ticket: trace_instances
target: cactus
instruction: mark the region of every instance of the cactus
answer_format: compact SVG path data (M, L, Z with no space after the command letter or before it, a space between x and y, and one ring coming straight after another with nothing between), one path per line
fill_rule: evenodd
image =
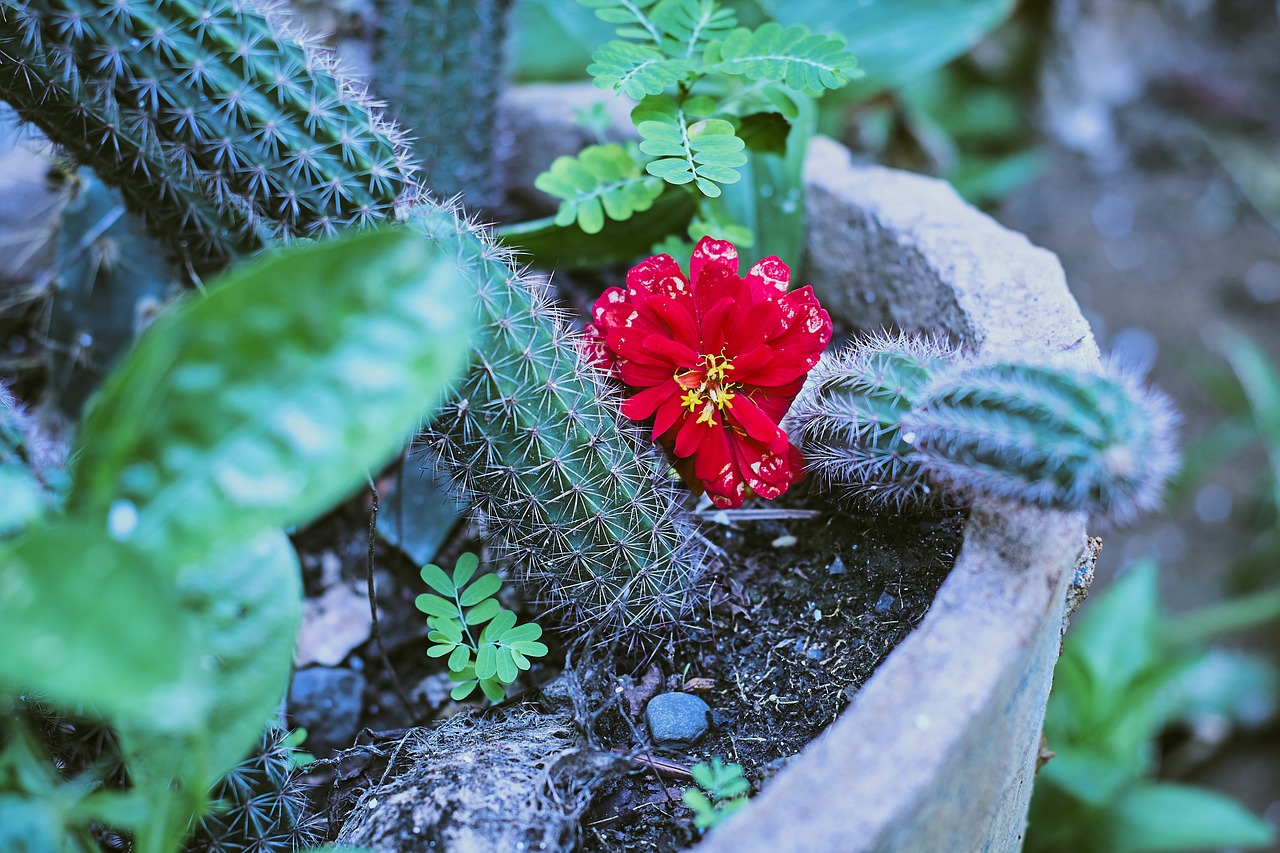
M485 208L501 199L493 155L498 96L504 76L504 50L506 19L514 0L375 0L374 85L389 104L389 109L411 136L414 150L430 176L432 191L441 196L461 194L467 204Z
M319 840L317 821L291 757L296 750L288 743L289 732L277 724L267 727L254 751L228 772L212 791L213 810L200 818L197 826L182 848L186 853L284 853L307 848Z
M43 512L61 504L69 484L64 450L41 429L35 417L13 397L5 385L0 381L0 491L5 497L0 509L0 540L19 531Z
M939 340L905 335L878 335L852 345L834 359L824 359L812 372L783 426L804 454L807 468L819 482L848 499L871 506L891 506L900 510L930 501L934 491L900 428L901 420L913 406L934 374L957 356L954 350Z
M407 154L396 130L381 117L357 86L289 28L281 15L261 11L243 0L127 0L113 4L82 0L2 0L0 8L0 89L22 118L34 124L124 194L127 204L190 272L199 277L274 239L327 233L343 225L368 223L388 217L411 183Z
M481 319L469 372L428 438L466 497L493 521L489 531L527 579L543 586L548 601L565 607L569 621L604 619L606 641L619 633L634 641L662 635L689 610L706 553L690 517L680 512L663 463L633 425L626 423L538 286L512 270L509 259L478 226L459 219L454 209L427 200L396 132L355 88L272 13L257 10L250 0L0 0L0 95L109 183L121 187L126 203L191 271L198 275L270 240L391 218L393 213L456 248L458 261L478 291Z
M993 497L1045 508L1082 511L1120 524L1157 505L1163 485L1176 468L1172 409L1162 394L1140 388L1131 378L1111 369L1100 374L1018 364L975 364L937 342L906 336L881 336L857 345L818 367L793 406L787 424L817 479L825 486L867 503L892 503L900 509L920 505L936 493Z

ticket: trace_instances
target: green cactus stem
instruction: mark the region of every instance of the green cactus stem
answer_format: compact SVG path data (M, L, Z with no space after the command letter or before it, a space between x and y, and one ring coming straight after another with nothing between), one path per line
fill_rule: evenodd
M783 426L804 455L808 469L819 483L849 500L872 507L890 506L900 510L931 501L935 491L902 435L901 422L932 377L955 357L955 351L940 341L921 337L883 334L869 337L818 363L794 404Z
M438 420L430 440L465 497L488 517L491 536L552 602L565 607L570 624L599 619L601 641L663 637L692 610L706 552L689 516L680 511L665 468L636 427L624 422L539 285L516 271L479 226L460 220L456 208L428 200L397 132L351 84L273 12L261 11L249 0L0 0L0 95L111 185L120 186L126 203L193 273L201 274L273 240L402 217L452 247L480 296L481 321L469 374Z
M505 76L504 49L507 17L514 0L375 0L374 85L412 141L413 149L425 167L433 192L443 197L461 194L467 206L486 207L499 201L501 188L494 155L498 98Z
M1019 364L976 364L936 342L909 336L880 336L856 345L817 368L794 405L787 424L817 479L828 488L864 503L914 507L939 494L992 497L1044 508L1082 512L1121 524L1158 505L1164 484L1176 468L1172 409L1164 395L1142 388L1135 380L1116 370L1093 373Z
M1118 372L1090 373L1016 364L992 364L947 372L928 388L915 408L902 420L904 433L913 435L914 454L930 479L962 492L988 495L1050 509L1078 510L1122 524L1158 505L1164 485L1176 468L1172 409L1164 395L1140 387L1133 379Z

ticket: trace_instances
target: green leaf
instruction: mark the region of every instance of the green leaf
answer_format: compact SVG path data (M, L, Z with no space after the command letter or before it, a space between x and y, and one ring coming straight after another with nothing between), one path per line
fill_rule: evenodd
M1228 361L1245 394L1253 420L1264 441L1272 470L1272 500L1276 509L1280 511L1280 373L1262 349L1250 338L1239 332L1224 328L1217 333L1215 344Z
M531 663L527 657L517 649L511 647L509 650L513 660L519 669L526 671L531 668Z
M705 48L707 42L724 34L738 23L733 9L720 6L715 0L663 0L653 12L652 21L668 38L663 44L663 48L671 55L691 59Z
M501 612L501 604L495 599L490 598L484 601L467 611L465 615L465 620L468 625L478 625L492 619Z
M286 247L238 268L211 285L208 293L162 316L109 379L87 416L79 441L81 463L69 506L74 511L96 515L141 546L195 554L278 527L306 522L347 494L391 456L431 408L466 357L471 311L468 284L445 246L407 229L395 228Z
M637 213L624 223L607 220L599 233L590 236L574 224L564 226L555 224L554 217L501 227L497 233L499 239L515 251L529 256L533 266L565 270L602 267L613 264L631 265L650 254L649 248L668 233L683 231L695 211L694 196L685 190L656 182L662 191L649 210Z
M465 552L458 557L453 574L453 585L459 588L465 587L473 577L479 563L479 559L477 555L471 552Z
M503 609L486 628L481 637L481 642L490 641L495 641L511 629L514 625L516 621L516 617L515 613Z
M459 599L460 603L465 607L470 607L497 593L502 583L501 578L495 573L490 573L480 577L464 590Z
M497 648L492 642L480 643L476 653L475 672L478 679L482 680L493 678L497 671Z
M456 603L433 594L425 593L416 596L415 605L417 609L432 616L444 618L458 618L458 609Z
M1135 853L1152 853L1221 847L1264 848L1276 843L1275 833L1267 823L1233 800L1205 789L1167 783L1155 783L1134 787L1124 794L1115 807L1119 822L1118 834L1119 846Z
M495 655L496 663L496 672L498 680L505 684L510 684L514 682L518 676L519 670L511 654L510 650L503 648L498 648Z
M466 698L474 691L478 684L478 680L472 678L461 682L450 691L450 697L456 701L461 701Z
M33 690L68 708L88 704L117 719L134 719L163 728L197 727L208 695L179 696L182 674L201 670L200 651L191 626L185 622L179 592L170 575L156 567L149 557L126 544L111 540L99 526L67 521L37 529L0 552L0 643L0 683L12 690Z
M501 683L496 678L480 679L480 686L482 691L490 701L497 703L505 700L505 692Z
M456 593L455 584L441 568L433 564L427 564L422 567L421 574L422 580L427 583L430 587L446 598L452 598Z
M785 155L788 136L792 125L782 114L775 112L759 112L746 115L741 118L738 134L750 151L780 155Z
M887 89L892 89L937 69L969 50L1007 18L1014 8L1014 0L857 0L806 0L801 3L769 3L777 21L784 25L803 25L816 32L841 33L847 41L847 49L857 56L859 68L866 73L835 94L842 101L861 101Z
M463 637L463 627L457 620L456 610L447 617L428 617L428 624L433 630L429 635L429 639L438 639L432 635L439 635L438 641L447 641L455 644L461 642Z
M1067 747L1057 747L1055 756L1039 770L1037 781L1053 785L1080 801L1096 807L1101 807L1113 801L1119 791L1135 779L1133 769L1087 750Z
M0 467L0 495L4 495L4 500L0 504L0 539L13 535L38 518L44 512L44 501L40 485L30 473L15 466Z
M504 630L499 639L508 646L537 640L542 634L542 628L533 622Z
M860 73L854 55L846 49L843 36L816 34L803 26L785 27L775 22L769 22L755 29L739 28L707 46L705 61L719 72L744 76L748 79L780 82L794 90L818 94L828 89L839 89Z
M579 4L594 10L597 18L610 24L621 25L617 31L618 35L626 38L651 39L656 43L662 41L660 32L644 12L653 6L657 0L579 0Z
M458 645L452 652L447 663L448 667L451 672L462 672L471 661L471 651L466 645Z
M592 64L586 68L598 88L611 90L637 100L649 95L657 95L687 80L693 72L692 63L685 59L668 57L654 47L621 41L611 41L592 53Z
M645 167L648 172L670 183L678 185L693 183L705 195L713 198L722 194L719 185L735 183L741 176L737 169L747 161L742 140L735 135L733 125L722 119L697 119L687 106L682 108L669 98L651 97L645 99L632 114L638 120L637 129L643 140L640 146L641 151L657 158Z
M549 170L535 178L536 188L563 200L555 220L558 225L567 226L576 221L581 229L588 234L600 233L605 224L605 218L616 221L625 221L637 212L648 210L662 192L662 183L644 174L639 165L624 146L612 144L587 146L576 157L562 156L556 159Z
M437 658L452 654L457 644L450 642L446 642L429 646L427 650L428 657Z

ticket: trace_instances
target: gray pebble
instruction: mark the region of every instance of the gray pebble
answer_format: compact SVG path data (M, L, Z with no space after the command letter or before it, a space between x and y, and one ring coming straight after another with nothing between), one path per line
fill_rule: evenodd
M646 705L645 716L654 743L658 745L675 746L690 746L702 738L709 729L709 707L705 701L691 694L678 692L670 692L654 696Z
M312 667L299 670L294 674L288 697L288 713L292 725L307 728L306 746L309 751L318 755L350 746L358 730L366 680L363 674L346 668Z
M894 607L896 600L893 596L886 592L881 594L874 606L874 610L878 613L886 613Z

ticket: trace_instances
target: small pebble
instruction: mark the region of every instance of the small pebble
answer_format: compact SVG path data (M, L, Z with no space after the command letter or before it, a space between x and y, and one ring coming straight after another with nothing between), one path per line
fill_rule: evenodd
M649 700L645 710L646 721L655 745L686 747L698 742L707 732L710 725L710 706L700 698L687 693L671 692L658 695Z
M789 534L785 534L772 541L771 545L775 548L790 548L797 544L798 540L794 535Z
M847 570L845 565L841 558L838 555L828 567L828 574L832 576L836 576L845 574Z
M823 649L815 647L810 647L805 653L808 658L815 661L820 661L824 659L826 655Z
M886 592L881 594L874 606L875 611L882 614L886 613L894 607L896 600L893 596Z

